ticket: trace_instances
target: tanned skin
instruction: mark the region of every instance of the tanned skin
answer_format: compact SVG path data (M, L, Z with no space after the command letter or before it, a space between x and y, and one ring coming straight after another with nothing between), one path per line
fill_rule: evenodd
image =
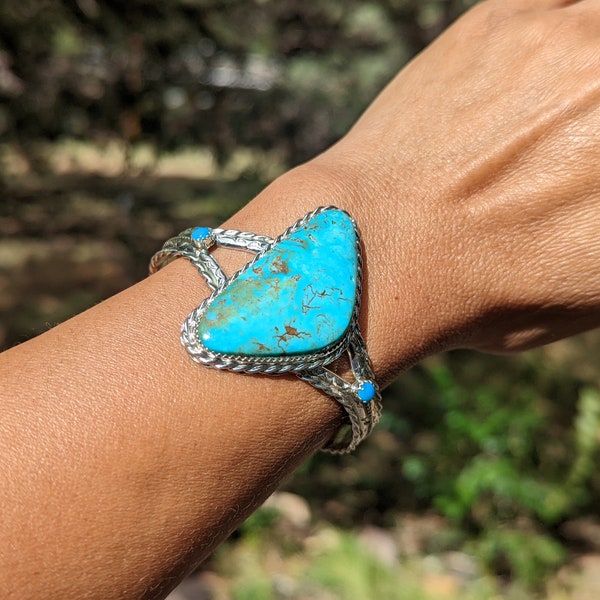
M396 76L347 135L328 151L278 179L224 225L274 236L316 206L333 204L350 212L359 225L364 245L365 271L361 325L379 382L386 384L425 355L458 347L494 352L515 352L596 327L600 320L600 1L490 0L477 5ZM293 377L270 378L213 371L194 364L179 343L179 327L187 315L210 292L189 262L181 260L109 300L0 356L0 589L3 598L146 599L163 597L291 473L334 434L342 416L338 405L328 397ZM235 252L217 250L218 259L231 272L248 258Z

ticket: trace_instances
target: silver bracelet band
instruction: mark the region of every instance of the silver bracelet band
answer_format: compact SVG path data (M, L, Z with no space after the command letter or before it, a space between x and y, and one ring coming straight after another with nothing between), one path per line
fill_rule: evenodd
M292 373L333 397L344 407L349 420L324 449L334 453L351 452L371 431L381 416L381 397L358 323L360 304L362 265L359 233L356 224L347 213L331 205L308 213L275 239L247 232L205 227L190 228L171 239L151 259L149 272L153 273L178 257L187 258L205 279L212 292L187 318L182 326L181 340L193 360L209 367L247 373L283 374ZM228 279L209 251L215 246L254 252L255 257ZM347 382L327 367L346 352L355 381Z

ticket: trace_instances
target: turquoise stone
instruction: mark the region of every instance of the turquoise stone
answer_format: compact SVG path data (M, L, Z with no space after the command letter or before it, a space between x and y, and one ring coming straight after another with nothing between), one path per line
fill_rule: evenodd
M355 307L358 265L356 232L351 218L341 210L331 209L319 213L260 257L252 266L228 284L208 307L199 321L197 333L202 344L211 352L252 357L277 357L319 352L341 340L349 327Z
M211 233L211 229L207 227L196 227L191 232L190 236L195 242L200 242L208 237Z
M357 391L357 396L362 402L367 403L373 400L376 396L376 388L372 381L364 381L360 387Z

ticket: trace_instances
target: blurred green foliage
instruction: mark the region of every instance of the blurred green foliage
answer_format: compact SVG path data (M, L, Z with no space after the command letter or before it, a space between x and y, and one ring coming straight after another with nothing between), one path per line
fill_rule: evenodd
M398 522L398 513L435 510L446 517L448 527L424 550L435 552L462 549L479 558L491 573L535 587L543 583L569 556L563 533L565 524L583 515L598 515L600 484L597 463L600 435L598 376L587 371L582 357L594 355L599 343L598 334L592 333L586 338L561 343L576 359L549 359L553 354L544 349L513 357L492 357L459 351L429 359L402 376L387 392L384 402L386 411L378 432L359 449L355 457L331 458L320 454L297 475L288 488L310 498L330 520L344 526L372 522L391 528Z
M427 600L432 597L409 583L402 573L379 560L366 550L356 537L348 534L337 535L327 549L322 549L306 573L307 579L318 582L327 589L335 593L337 597L347 600L363 600L367 598L384 598L388 600Z
M388 600L431 600L432 596L423 587L417 576L408 574L406 569L389 564L373 554L357 534L325 525L292 526L285 515L269 507L262 507L240 528L240 537L219 550L213 560L213 567L229 581L234 600L275 600L283 598L335 598L341 600L361 600L373 598L384 598ZM294 540L294 544L282 543L281 537Z
M0 136L22 147L35 167L42 169L43 163L34 142L67 136L102 141L116 136L130 146L145 140L162 152L190 144L210 147L219 164L225 164L233 151L240 146L271 150L290 165L315 155L345 132L377 92L398 68L435 36L470 3L457 0L358 0L307 2L300 0L172 0L133 0L126 2L87 0L3 0L0 9Z

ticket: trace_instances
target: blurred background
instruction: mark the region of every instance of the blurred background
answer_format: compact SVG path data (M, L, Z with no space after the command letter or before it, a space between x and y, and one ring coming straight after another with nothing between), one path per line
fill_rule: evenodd
M278 174L323 150L343 134L392 75L474 2L455 0L130 0L126 2L86 0L1 0L0 5L0 347L8 349L146 276L148 259L168 237L193 224L216 225L238 209ZM518 356L494 357L461 351L431 358L404 375L385 394L385 414L375 434L350 457L315 456L196 573L172 593L171 600L315 600L540 598L590 600L600 597L600 476L596 468L600 426L599 334L592 333Z

